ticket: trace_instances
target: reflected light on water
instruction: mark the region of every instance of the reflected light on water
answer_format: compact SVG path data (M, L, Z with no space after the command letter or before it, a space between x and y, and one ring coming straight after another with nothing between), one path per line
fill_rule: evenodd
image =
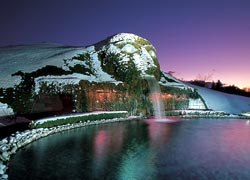
M123 155L121 165L118 171L118 179L121 180L129 180L150 179L155 179L156 177L157 170L155 162L156 158L156 153L148 148L146 143L142 144L132 143L131 148L127 150L125 154Z
M94 154L97 160L98 159L102 159L103 156L104 158L107 153L108 149L108 145L110 142L110 136L107 135L108 132L104 130L100 130L102 131L99 131L95 137L94 144Z
M250 131L250 120L247 120L245 123L243 119L240 124L233 121L228 122L227 126L221 131L220 135L221 136L217 138L219 143L223 148L224 155L231 159L235 159L236 160L240 158L244 158L249 156L250 147L249 143Z
M249 169L250 159L250 125L249 127L250 120L234 119L204 119L196 118L173 123L166 123L158 122L153 119L110 124L77 129L63 133L53 135L35 142L17 152L10 162L9 175L10 179L14 180L26 179L24 180L42 179L105 179L146 179L173 180L178 179L182 180L191 179L250 179L250 173ZM39 163L36 166L33 162Z
M93 167L93 173L95 177L100 177L100 176L103 172L105 169L109 159L107 158L110 156L114 153L120 152L123 142L123 138L124 128L120 127L118 127L114 130L115 129L111 129L101 130L97 132L94 138L93 145L94 156Z
M171 126L168 125L163 123L157 123L156 124L155 119L148 119L144 121L150 126L148 126L148 130L150 141L150 143L151 147L155 148L159 148L161 145L166 143L170 137L171 130Z

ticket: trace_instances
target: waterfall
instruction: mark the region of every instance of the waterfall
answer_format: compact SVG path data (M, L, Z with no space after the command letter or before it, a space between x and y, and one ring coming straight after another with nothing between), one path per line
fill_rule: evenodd
M161 96L161 92L160 87L157 80L152 76L145 76L146 81L147 80L150 91L151 96L152 98L154 114L155 119L165 119L165 110L163 102Z

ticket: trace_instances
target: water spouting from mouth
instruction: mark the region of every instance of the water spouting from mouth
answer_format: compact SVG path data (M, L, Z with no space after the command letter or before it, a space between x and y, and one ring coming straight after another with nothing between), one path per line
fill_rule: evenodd
M161 120L166 119L165 116L165 110L164 105L162 100L160 87L157 80L152 76L145 76L146 81L147 80L150 91L151 96L153 105L154 114L154 118L158 120Z

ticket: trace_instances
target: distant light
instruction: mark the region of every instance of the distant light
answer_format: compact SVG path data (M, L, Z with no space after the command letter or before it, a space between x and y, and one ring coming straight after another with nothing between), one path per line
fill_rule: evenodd
M245 112L247 113L242 113L242 115L250 117L250 112Z

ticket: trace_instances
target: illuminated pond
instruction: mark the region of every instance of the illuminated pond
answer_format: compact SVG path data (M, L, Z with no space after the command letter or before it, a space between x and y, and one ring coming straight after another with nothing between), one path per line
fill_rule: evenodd
M223 179L250 179L250 173L249 169L250 163L250 125L247 120L213 119L201 119L185 120L173 123L156 122L152 119L139 121L121 122L85 127L62 132L39 140L21 149L17 153L11 160L9 166L9 180L32 179L75 179L122 179L126 180L131 179L151 179Z

